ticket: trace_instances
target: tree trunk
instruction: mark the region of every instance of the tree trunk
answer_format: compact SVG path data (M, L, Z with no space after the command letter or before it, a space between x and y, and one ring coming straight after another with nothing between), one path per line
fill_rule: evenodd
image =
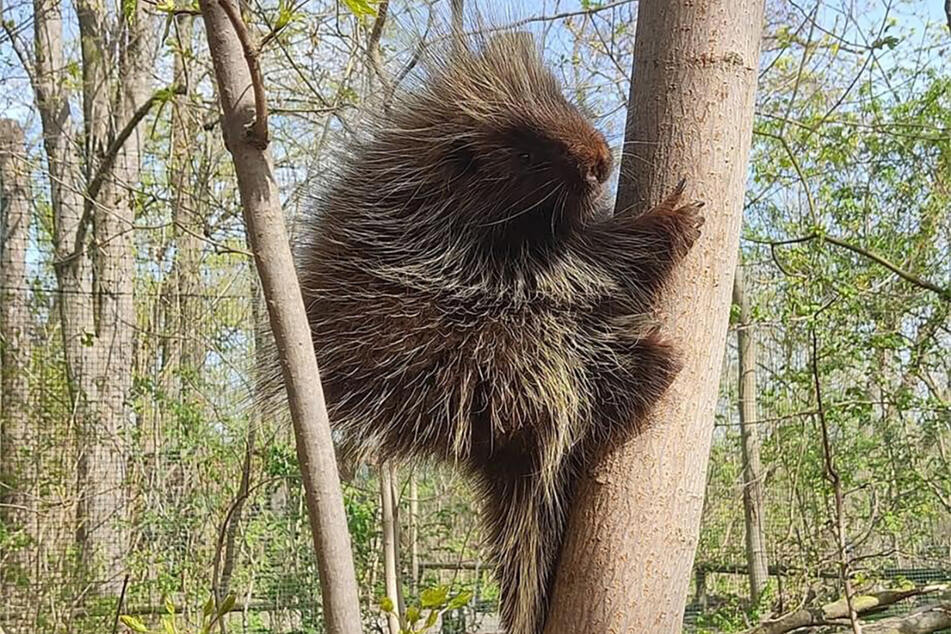
M32 351L29 283L26 264L31 217L30 172L22 130L16 121L0 118L0 523L6 525L8 534L20 532L32 539L37 539L34 498L36 479L32 454L35 448L30 418L30 393L29 372ZM33 549L13 538L15 552L3 558L5 564L0 572L0 592L4 597L9 613L28 614L31 600L24 588L28 588L31 581L31 556Z
M148 99L150 69L154 61L150 16L139 3L129 15L117 15L115 26L102 0L76 0L76 10L81 40L86 161L84 219L80 221L80 233L91 220L93 231L88 256L92 261L94 287L94 339L86 342L84 370L97 385L96 415L83 417L78 467L80 492L78 537L86 569L102 580L96 590L103 595L116 595L121 587L129 541L126 480L129 434L134 420L128 397L132 386L134 309L133 298L135 266L133 252L133 225L139 179L141 142L136 130L117 148L110 148L118 133ZM70 257L77 263L84 259L81 234ZM109 47L109 33L114 29L120 34L118 47ZM92 182L103 182L98 192L92 192Z
M54 265L58 292L56 300L60 321L66 373L72 418L78 428L95 419L95 406L99 397L93 345L95 334L92 270L89 259L82 254L74 252L78 243L86 244L78 238L83 215L83 179L79 169L83 161L75 149L78 144L70 110L66 62L63 50L63 31L62 8L60 0L34 0L34 91L41 122L44 146L48 165L53 226ZM64 544L39 544L40 548L53 553L65 548ZM63 462L83 461L80 454ZM77 439L77 448L84 446L81 438Z
M193 92L192 71L187 66L193 55L193 17L183 15L176 18L177 43L180 48L174 60L174 84L183 89L183 94L176 95L172 105L172 131L170 178L172 190L172 208L176 247L175 280L177 287L177 328L179 393L182 398L193 396L196 379L203 364L203 346L199 345L202 283L201 274L202 243L200 237L204 233L203 221L196 208L197 202L192 194L195 175L191 160L198 142L200 123L189 103Z
M411 581L410 586L413 596L419 596L419 577L420 573L418 524L419 518L419 503L418 480L417 472L414 466L410 472L409 491L409 537Z
M560 561L546 631L550 633L679 632L697 543L711 433L729 312L731 279L735 267L751 131L762 11L762 0L700 0L689 3L643 0L639 7L627 132L617 209L633 206L644 210L668 194L682 176L688 177L688 189L707 202L705 231L663 296L660 306L671 336L681 348L685 367L649 419L650 430L610 452L588 469L572 508L568 535Z
M217 81L225 143L233 157L244 217L280 358L296 439L298 456L321 581L322 603L328 634L359 634L361 627L358 593L331 433L312 340L281 211L271 156L267 150L266 103L260 75L252 75L252 68L258 61L234 0L201 0L200 4Z
M765 535L765 504L764 483L765 475L760 456L760 443L758 422L756 368L756 342L753 330L751 308L747 295L743 267L739 262L734 276L733 301L740 311L737 325L738 364L739 368L739 408L742 442L743 486L748 570L751 602L756 604L768 581L768 564Z
M381 517L384 577L386 596L392 603L392 610L387 614L389 634L400 634L401 603L399 596L399 572L398 541L396 535L396 519L393 480L393 470L391 465L387 463L381 463L379 470L381 501Z
M28 503L22 487L28 480L22 455L29 448L29 368L31 352L29 299L29 283L26 266L31 216L30 172L22 130L17 122L9 119L0 119L0 500L9 505L0 508L0 516L10 521L13 526L21 525L30 517L18 508Z

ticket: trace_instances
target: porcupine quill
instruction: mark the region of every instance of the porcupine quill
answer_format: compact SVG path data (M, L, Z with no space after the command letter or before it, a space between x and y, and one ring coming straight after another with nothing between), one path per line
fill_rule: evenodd
M389 460L433 459L450 463L470 477L482 500L487 541L497 562L503 624L509 634L541 633L577 473L603 448L637 432L638 422L665 391L680 367L673 347L659 335L652 309L656 293L699 236L701 203L681 204L683 182L668 199L645 213L607 214L604 185L612 171L612 156L603 136L567 99L529 36L497 32L488 38L470 34L461 45L432 55L422 82L398 95L364 135L347 145L331 180L302 221L297 266L332 425L347 449ZM266 382L274 396L282 390L276 361Z

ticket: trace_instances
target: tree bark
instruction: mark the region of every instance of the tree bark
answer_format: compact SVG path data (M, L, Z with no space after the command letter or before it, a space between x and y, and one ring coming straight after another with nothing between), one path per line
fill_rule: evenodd
M690 3L644 0L639 5L630 103L617 209L633 206L644 210L667 195L684 175L693 193L707 202L704 234L681 267L659 303L671 337L681 345L684 370L650 417L648 431L610 452L593 465L580 484L558 570L546 631L550 634L628 632L679 632L699 530L709 449L730 305L730 281L735 267L752 121L762 11L762 0L700 0Z
M267 306L270 324L278 348L296 438L297 450L318 565L327 631L331 634L358 634L361 630L358 594L334 449L312 339L292 258L274 176L273 162L267 149L267 130L260 125L266 121L266 105L255 50L251 50L248 35L234 0L201 0L200 6L215 72L223 115L222 127L226 144L234 162L245 222Z
M396 533L396 520L392 465L383 462L379 469L381 500L381 518L384 577L386 596L392 603L392 609L387 615L389 634L400 634L400 623L402 612L402 605L399 597L398 544Z
M132 238L141 160L141 139L136 125L127 138L116 133L134 120L133 115L149 98L149 73L153 62L152 19L141 4L136 4L129 14L122 13L112 18L101 0L76 0L76 11L81 39L85 141L85 192L84 209L69 257L74 265L89 256L93 272L94 322L93 339L85 345L83 371L92 376L97 388L95 415L83 417L78 465L80 494L78 539L85 565L101 581L95 590L102 595L115 595L121 588L129 542L126 475L133 415L130 404L134 355L133 336L135 317L133 298L135 267ZM83 248L85 225L92 223L92 241L87 250ZM110 46L110 33L119 33L118 46Z
M733 301L739 310L739 319L737 326L738 363L739 371L739 411L743 472L743 495L745 518L747 559L751 602L755 604L759 599L768 581L768 562L765 533L765 498L764 487L765 475L760 456L760 443L758 421L756 369L756 342L753 330L752 312L747 294L743 266L738 262L734 278Z
M35 437L30 418L30 369L32 350L27 262L32 206L30 191L30 171L22 130L18 123L9 119L0 119L0 523L6 526L8 535L21 533L31 541L38 538L35 510L36 472L34 466ZM0 573L0 591L9 613L28 614L33 598L27 590L35 579L31 564L35 561L35 549L22 544L6 557ZM8 542L16 545L17 538Z
M30 172L22 130L16 121L0 118L0 500L8 505L0 508L0 516L8 520L11 526L22 526L31 518L24 511L29 500L22 489L29 481L23 454L30 449L29 390L29 367L31 353L29 291L26 263L31 217Z

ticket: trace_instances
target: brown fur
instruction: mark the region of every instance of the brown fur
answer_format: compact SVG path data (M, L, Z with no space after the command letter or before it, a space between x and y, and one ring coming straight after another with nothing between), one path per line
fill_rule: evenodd
M422 83L398 99L366 136L350 145L332 184L323 191L308 222L298 254L298 268L332 422L347 447L387 458L444 460L468 472L484 498L486 536L498 561L503 620L510 634L537 634L543 628L549 590L577 474L596 451L636 431L637 423L667 388L679 367L672 348L658 333L651 311L654 295L699 235L699 204L680 205L681 187L659 206L640 216L628 213L606 219L603 186L611 170L611 154L602 136L566 98L532 44L522 36L504 35L436 57Z

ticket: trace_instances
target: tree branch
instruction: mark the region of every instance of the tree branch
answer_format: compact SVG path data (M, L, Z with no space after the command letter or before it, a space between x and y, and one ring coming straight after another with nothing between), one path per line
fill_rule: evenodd
M101 160L95 174L88 184L84 196L83 212L77 227L72 252L67 256L59 260L56 264L61 266L72 261L81 254L87 230L92 217L97 197L114 164L120 150L139 124L148 114L155 104L166 100L172 94L184 94L185 90L182 86L175 85L170 88L157 91L136 110L133 115L108 147Z
M269 142L268 119L268 114L264 84L259 61L259 52L252 42L250 34L242 18L236 5L226 0L219 0L219 4L226 14L237 36L251 75L251 82L254 96L255 118L247 128L247 134L250 141L261 150L267 148Z
M831 621L846 618L848 607L842 599L819 607L801 607L778 618L760 624L748 630L746 634L782 634L806 627L815 626ZM871 613L909 598L947 590L947 585L934 585L901 590L885 590L855 595L853 605L858 615ZM875 625L866 625L864 634L870 634Z
M821 428L825 475L833 489L835 508L834 526L837 540L840 574L840 580L843 586L848 619L854 634L862 634L862 630L854 604L854 597L850 574L850 562L847 557L845 527L844 495L840 476L834 464L827 422L823 405L818 363L818 345L814 323L811 330L812 359L812 371L817 407L817 415Z
M947 288L922 278L902 268L883 257L873 252L835 237L814 233L806 236L778 241L771 241L745 237L746 241L773 247L802 243L817 239L846 249L863 256L875 262L888 269L906 281L920 288L931 291L939 295L944 301L951 301L951 288Z

